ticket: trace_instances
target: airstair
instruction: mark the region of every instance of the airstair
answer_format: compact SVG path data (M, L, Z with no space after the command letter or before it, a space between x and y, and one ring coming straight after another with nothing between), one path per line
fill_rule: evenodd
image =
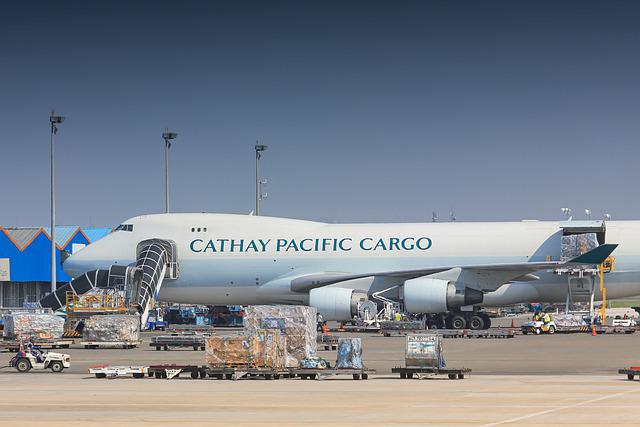
M41 306L50 308L54 311L66 305L68 293L79 295L105 289L122 291L131 305L135 307L141 318L141 325L145 325L148 319L149 312L155 304L158 294L165 279L176 279L179 274L179 266L177 262L177 250L175 242L162 239L149 239L139 243L136 252L136 266L127 266L113 265L108 269L101 269L90 271L74 279L69 283L60 287L54 292L44 297L40 302Z

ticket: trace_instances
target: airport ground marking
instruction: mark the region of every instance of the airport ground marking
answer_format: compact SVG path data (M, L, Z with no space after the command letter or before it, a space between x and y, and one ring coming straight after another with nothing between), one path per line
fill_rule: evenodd
M636 389L634 390L630 390L623 392L616 393L584 401L569 405L562 406L554 408L509 419L486 424L481 425L480 427L488 427L506 424L515 422L559 411L567 409L570 409L586 405L600 401L621 396L638 392L640 390Z

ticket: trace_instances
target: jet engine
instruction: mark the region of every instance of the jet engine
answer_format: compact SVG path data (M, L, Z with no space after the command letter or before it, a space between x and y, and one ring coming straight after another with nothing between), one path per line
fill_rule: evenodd
M323 287L314 289L309 292L309 305L316 308L324 320L347 321L358 315L358 304L368 301L367 293L351 289L334 287Z
M452 281L422 277L421 278L411 279L404 282L404 302L406 311L410 313L442 313L463 306L478 304L483 301L483 292Z

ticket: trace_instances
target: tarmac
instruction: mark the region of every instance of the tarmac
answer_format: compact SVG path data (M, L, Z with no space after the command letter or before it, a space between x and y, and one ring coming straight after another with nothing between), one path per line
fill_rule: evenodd
M374 333L347 334L363 338L363 359L366 366L377 370L377 374L364 381L355 381L348 377L337 377L321 381L287 380L270 381L258 379L237 381L176 379L172 380L144 379L97 379L87 374L88 366L98 364L123 365L145 365L163 363L203 364L204 352L190 349L158 351L148 345L151 334L145 333L141 347L128 350L90 350L78 347L56 351L71 354L72 368L61 374L46 372L19 373L9 369L0 369L0 425L75 425L100 424L111 425L152 424L271 425L474 425L640 425L636 415L640 402L640 381L629 381L616 371L623 367L640 364L640 333L628 335L599 335L579 334L544 336L519 336L509 339L446 339L443 344L448 367L468 367L474 371L463 380L449 380L445 377L404 380L390 373L391 368L403 365L404 337L383 337ZM6 365L12 354L0 352L0 365ZM335 352L320 352L328 360L335 361Z

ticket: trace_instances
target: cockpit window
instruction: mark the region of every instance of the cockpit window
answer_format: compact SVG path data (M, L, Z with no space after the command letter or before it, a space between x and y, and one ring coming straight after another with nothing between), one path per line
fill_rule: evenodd
M131 224L121 224L114 229L114 231L123 231L132 232L133 230L133 225Z

